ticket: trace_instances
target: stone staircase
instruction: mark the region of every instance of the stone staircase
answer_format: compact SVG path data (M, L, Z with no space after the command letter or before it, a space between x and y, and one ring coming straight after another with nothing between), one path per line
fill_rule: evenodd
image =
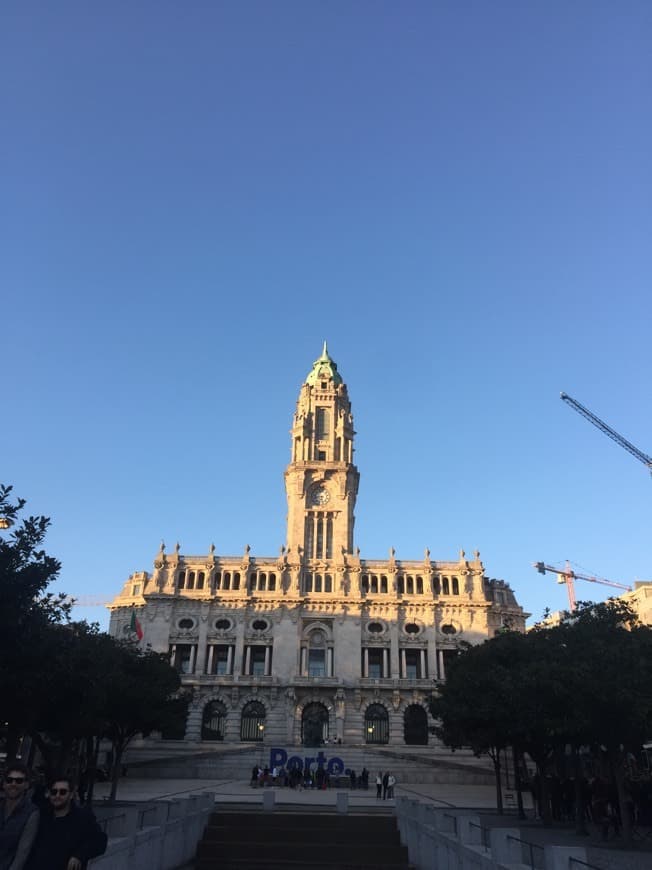
M194 866L195 870L300 870L409 870L407 848L401 845L395 817L390 814L340 814L322 809L318 812L268 812L220 811L212 815L199 845Z

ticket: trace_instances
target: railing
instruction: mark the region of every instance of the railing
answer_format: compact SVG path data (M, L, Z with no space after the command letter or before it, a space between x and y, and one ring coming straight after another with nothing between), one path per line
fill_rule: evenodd
M571 856L568 860L569 870L573 870L573 865L578 865L585 868L589 868L589 870L601 870L603 869L596 866Z
M138 811L138 829L154 825L157 819L157 807L147 807Z
M126 819L127 815L125 812L112 816L102 818L98 819L98 824L101 829L104 833L108 833L107 829L109 824L114 821Z
M538 844L528 842L519 838L508 835L506 839L521 844L522 863L527 864L533 870L540 870L544 865L544 850L542 846ZM539 856L538 864L535 860L535 849Z
M479 830L480 834L480 841L479 845L486 851L490 851L490 829L489 829L482 825L474 822L469 822L469 828L475 829Z

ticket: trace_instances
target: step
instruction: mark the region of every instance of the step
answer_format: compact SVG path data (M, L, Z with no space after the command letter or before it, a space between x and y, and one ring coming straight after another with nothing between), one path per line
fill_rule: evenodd
M387 861L380 863L374 863L367 860L361 863L346 860L333 862L325 861L312 861L308 863L304 860L295 860L291 859L271 860L263 857L259 860L245 859L209 859L197 859L193 870L411 870L407 860L394 863Z
M375 844L355 842L331 842L326 848L321 844L316 844L307 840L291 838L280 843L262 839L255 841L213 842L202 840L198 846L197 859L213 858L226 860L239 859L255 860L263 856L267 859L275 860L290 859L302 860L307 864L316 857L334 862L348 861L352 863L362 863L366 861L380 863L386 860L394 864L407 859L407 848L401 845Z
M240 825L232 827L225 825L216 826L210 825L204 832L204 842L211 843L217 842L228 843L243 841L267 842L272 843L287 842L289 837L294 838L300 837L302 841L317 843L330 843L335 836L340 842L358 842L365 839L370 839L376 844L398 845L401 841L398 830L386 829L373 831L371 837L365 837L366 831L324 826L320 827L310 826L283 827L276 829L261 829L251 825L248 829Z

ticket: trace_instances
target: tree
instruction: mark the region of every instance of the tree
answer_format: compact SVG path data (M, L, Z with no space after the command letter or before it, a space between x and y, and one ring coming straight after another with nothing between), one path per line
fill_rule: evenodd
M35 677L42 672L44 660L42 640L49 626L68 618L71 606L64 594L54 595L45 591L57 577L61 568L58 560L46 554L42 547L50 522L49 518L42 516L29 516L11 531L26 503L24 499L11 500L12 486L0 485L0 516L2 520L0 540L0 660L2 664L0 671L0 721L7 723L7 754L15 754L20 733L33 711L32 705L37 689Z
M121 643L116 645L117 654L111 670L105 674L106 702L106 717L105 734L112 740L113 750L111 800L115 799L123 754L130 741L138 734L148 735L152 730L158 730L169 716L173 715L178 703L175 698L180 685L179 674L170 666L167 656L149 651L143 651L131 644Z

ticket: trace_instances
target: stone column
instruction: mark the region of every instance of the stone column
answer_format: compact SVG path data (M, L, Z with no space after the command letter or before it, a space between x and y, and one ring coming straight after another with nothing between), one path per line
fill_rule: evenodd
M421 648L420 653L420 678L424 680L427 676L426 659L426 650Z
M406 678L406 653L405 649L400 649L400 673L399 675L401 679Z
M390 651L391 649L391 676L394 677L400 676L399 659L399 635L398 626L395 621L398 616L397 612L394 617L394 621L390 625L390 631L389 629L391 644Z
M206 671L207 674L213 674L213 664L215 648L215 644L210 644L208 647L208 659Z
M271 672L270 664L271 654L270 656L271 651L271 647L267 646L265 649L265 655L264 672L266 676L269 676Z
M239 676L242 672L242 666L244 651L244 620L239 620L237 624L236 633L235 653L234 676Z
M334 655L332 647L327 647L327 654L326 673L327 677L333 677L333 655Z
M245 651L245 660L244 667L245 675L249 676L251 672L251 648L248 644Z
M233 645L229 645L227 653L227 664L226 671L227 669L227 674L231 675L233 672L233 655L234 649Z

